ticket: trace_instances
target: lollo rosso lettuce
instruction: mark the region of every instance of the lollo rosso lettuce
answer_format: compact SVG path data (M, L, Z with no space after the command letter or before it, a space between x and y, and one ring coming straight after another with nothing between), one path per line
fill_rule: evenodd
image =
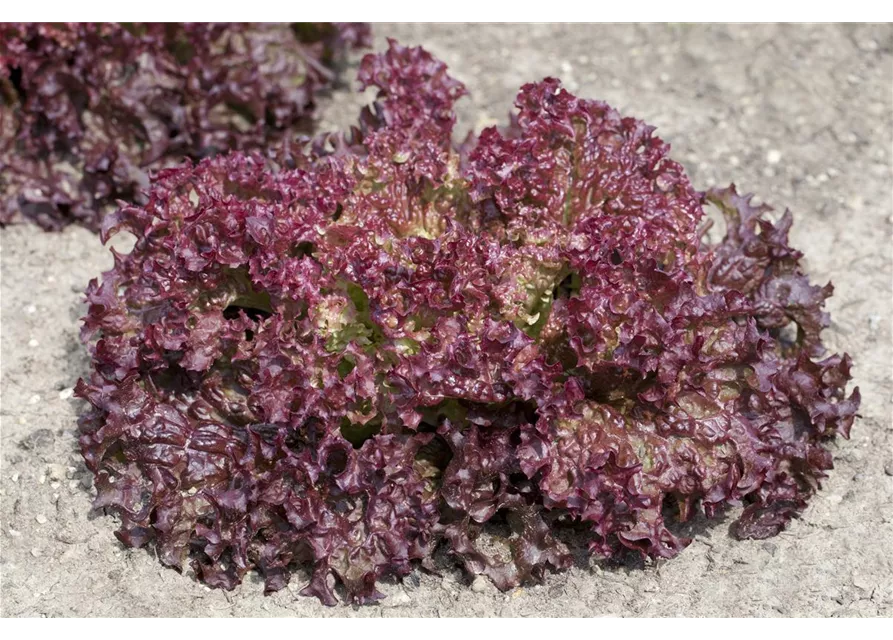
M119 540L130 546L154 545L163 564L193 571L209 586L231 589L252 569L261 573L268 593L282 588L297 569L310 568L306 593L334 605L337 584L351 602L375 601L377 580L432 566L432 553L442 544L470 574L484 574L504 590L572 564L565 531L584 531L591 554L613 558L631 550L653 558L672 558L688 544L676 525L699 511L711 517L730 507L743 507L732 531L742 539L776 535L804 506L832 465L828 441L847 436L860 402L857 389L846 395L850 357L824 354L819 334L829 321L821 309L832 288L811 285L787 239L790 213L775 222L733 187L698 193L650 126L619 114L605 103L574 98L554 78L521 87L513 125L503 132L492 127L458 149L452 143L453 103L466 92L429 53L392 43L385 53L364 58L359 81L380 91L351 133L280 148L275 161L239 152L158 172L144 206L125 206L104 222L104 239L123 228L136 236L136 246L86 291L89 308L82 335L92 355L93 373L76 390L92 406L81 421L81 448L98 486L95 505L120 516ZM718 207L728 224L724 240L712 246L703 240L704 208Z
M316 92L330 86L347 49L369 45L369 28L362 24L318 23L293 24L30 23L0 25L0 225L24 219L51 230L76 222L97 230L102 215L120 199L131 201L141 197L151 170L233 149L257 149L309 130Z

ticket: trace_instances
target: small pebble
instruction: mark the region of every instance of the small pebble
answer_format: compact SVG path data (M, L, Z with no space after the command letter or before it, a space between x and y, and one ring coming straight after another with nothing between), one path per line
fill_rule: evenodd
M482 576L476 576L474 580L471 585L471 590L477 593L481 593L487 590L487 579Z
M32 548L31 553L32 556L35 557L39 557L41 554L40 550L37 548Z
M871 591L873 586L871 581L864 575L860 573L854 573L852 578L852 582L854 586L865 591Z
M39 403L41 399L39 395L35 394L36 395L32 395L28 402L28 404L33 405Z
M72 397L74 392L73 388L66 388L59 392L59 400L66 400Z
M47 472L48 476L51 481L61 481L67 477L67 470L65 466L60 464L48 464L47 467Z
M767 152L766 160L770 164L778 164L782 157L782 153L778 150L772 149Z
M9 528L8 530L8 534L12 537L20 537L21 533L15 529Z
M35 520L40 524L46 524L48 520L46 516L42 514L37 514L39 515L35 516Z
M858 43L858 46L861 50L871 52L878 50L878 43L872 39L868 39L870 40L865 40Z
M36 313L37 309L35 305L31 304L32 305L28 305L25 309L26 314L32 314Z
M411 598L402 589L398 589L395 593L387 597L382 601L382 605L389 608L405 606L411 603Z
M11 477L12 482L14 482L14 483L18 482L20 476L19 473L13 473Z
M892 461L885 463L884 470L885 474L889 476L893 476L893 461Z

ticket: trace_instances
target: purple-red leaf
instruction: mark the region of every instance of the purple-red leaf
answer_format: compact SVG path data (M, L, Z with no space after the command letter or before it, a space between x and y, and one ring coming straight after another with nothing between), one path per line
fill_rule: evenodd
M76 222L98 231L104 214L120 200L141 201L151 172L189 159L198 160L224 151L259 149L309 132L317 92L331 86L346 50L370 45L369 29L365 24L329 23L256 24L192 23L11 23L0 26L0 193L0 225L27 218L51 231Z

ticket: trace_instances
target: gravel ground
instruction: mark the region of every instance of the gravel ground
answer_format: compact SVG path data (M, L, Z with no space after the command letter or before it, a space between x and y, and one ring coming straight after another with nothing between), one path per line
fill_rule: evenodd
M648 26L536 25L378 25L376 47L389 35L408 45L422 43L446 61L473 94L461 107L461 125L478 128L504 120L519 85L551 74L580 96L599 98L658 127L699 188L733 181L794 215L793 244L805 251L814 282L833 280L837 290L829 305L834 324L825 334L830 348L851 353L864 402L851 439L835 445L836 468L802 517L774 540L737 542L728 537L728 521L694 523L695 542L674 561L611 568L594 563L546 578L545 584L502 593L483 580L469 586L457 569L445 562L441 575L422 574L383 586L388 598L376 606L327 608L297 594L301 581L270 597L263 597L261 582L253 577L232 592L213 591L159 564L150 552L124 549L113 537L114 519L90 512L92 482L76 450L76 418L82 407L70 394L88 364L77 338L83 285L111 265L110 255L92 235L78 228L50 235L28 226L2 229L2 469L0 473L0 549L3 616L594 616L890 616L893 612L893 390L891 383L891 230L891 151L893 107L893 28L889 26L697 26L677 24ZM348 123L361 97L343 94L326 101L326 125Z

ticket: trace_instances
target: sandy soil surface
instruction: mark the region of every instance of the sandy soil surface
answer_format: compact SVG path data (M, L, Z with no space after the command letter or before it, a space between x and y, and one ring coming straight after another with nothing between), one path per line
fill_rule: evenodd
M109 253L92 235L78 228L51 235L26 226L2 230L2 467L0 474L3 616L428 616L753 615L890 616L893 612L893 392L891 385L891 230L891 151L893 103L893 26L472 26L378 25L377 47L390 35L407 44L423 43L444 60L472 92L461 108L461 125L479 128L503 120L521 83L557 75L578 95L602 99L657 126L699 188L731 182L796 215L792 243L805 251L814 281L833 279L837 291L829 304L834 323L825 336L830 348L851 353L864 402L851 439L834 445L836 468L802 517L774 540L737 542L728 537L728 521L694 523L695 542L674 561L611 568L594 563L548 577L544 584L501 593L486 581L469 585L455 566L445 563L441 575L420 574L383 586L388 598L376 606L327 608L297 594L301 580L271 597L264 597L259 579L249 579L233 592L212 591L160 564L149 551L124 549L113 536L114 519L90 512L92 482L76 450L76 418L82 406L70 393L88 364L77 337L85 282L112 264ZM328 124L348 123L361 99L343 94L324 104Z

